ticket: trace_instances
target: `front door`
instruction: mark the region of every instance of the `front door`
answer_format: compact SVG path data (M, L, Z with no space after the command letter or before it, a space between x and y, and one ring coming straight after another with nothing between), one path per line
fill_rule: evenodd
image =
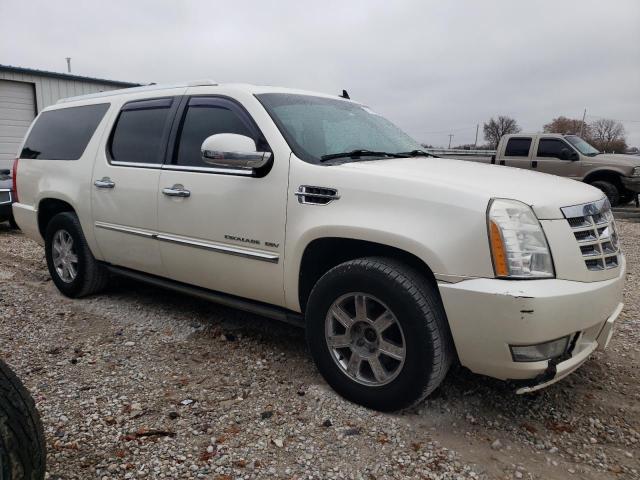
M95 162L92 180L92 207L95 236L103 259L109 263L159 275L164 273L158 243L154 238L157 227L157 193L167 136L179 97L127 102L120 110L105 149L99 152Z
M255 173L215 168L203 162L200 151L203 141L210 135L221 133L234 133L251 137L260 151L271 150L260 130L247 111L233 99L211 96L193 96L187 98L171 137L175 138L172 155L161 171L158 193L158 242L167 276L176 280L218 291L278 305L284 305L283 272L286 198L289 154L284 152L274 152L273 162L263 170Z

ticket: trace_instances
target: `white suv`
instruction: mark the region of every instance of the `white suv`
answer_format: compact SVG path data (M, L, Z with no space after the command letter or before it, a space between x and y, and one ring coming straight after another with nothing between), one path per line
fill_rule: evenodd
M271 317L305 326L311 354L324 378L344 397L379 410L392 410L410 406L427 396L440 384L454 360L480 374L514 381L520 393L556 382L582 364L597 347L606 347L621 309L625 266L609 204L599 190L567 179L504 167L435 158L403 132L367 107L346 98L280 88L195 82L186 85L141 87L68 99L44 110L31 126L14 167L16 221L26 234L44 245L51 277L62 293L73 298L100 291L111 274L125 275Z

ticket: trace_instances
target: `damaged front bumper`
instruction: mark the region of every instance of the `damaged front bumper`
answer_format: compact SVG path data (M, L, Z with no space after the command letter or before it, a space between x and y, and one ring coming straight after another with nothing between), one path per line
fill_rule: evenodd
M578 368L598 348L606 348L612 334L614 323L623 308L622 294L626 265L623 256L617 278L598 282L580 282L557 279L516 281L493 279L473 279L452 283L439 283L439 288L460 362L473 372L505 380L514 380L519 387L516 393L524 393L543 388L563 378ZM514 361L511 349L513 345L530 345L546 342L566 336L570 337L569 347L563 355L554 359L537 361Z

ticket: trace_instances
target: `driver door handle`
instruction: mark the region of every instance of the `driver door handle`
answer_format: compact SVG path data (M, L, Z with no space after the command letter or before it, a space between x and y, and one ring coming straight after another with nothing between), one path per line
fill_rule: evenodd
M102 188L111 189L115 187L115 182L114 182L108 177L103 177L102 179L94 181L94 185L98 188Z
M189 190L185 189L183 185L176 184L171 187L163 188L162 193L167 196L174 197L178 197L185 198L190 197L191 193Z

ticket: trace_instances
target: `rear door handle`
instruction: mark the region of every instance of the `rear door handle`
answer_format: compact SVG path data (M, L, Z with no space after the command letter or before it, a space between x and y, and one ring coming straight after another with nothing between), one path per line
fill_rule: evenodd
M101 188L111 189L115 187L115 182L114 182L108 177L103 177L102 179L98 180L95 181L94 184L96 187Z
M165 195L173 197L181 197L183 198L190 197L191 193L190 191L185 189L183 185L179 184L176 184L171 187L163 188L162 193Z

